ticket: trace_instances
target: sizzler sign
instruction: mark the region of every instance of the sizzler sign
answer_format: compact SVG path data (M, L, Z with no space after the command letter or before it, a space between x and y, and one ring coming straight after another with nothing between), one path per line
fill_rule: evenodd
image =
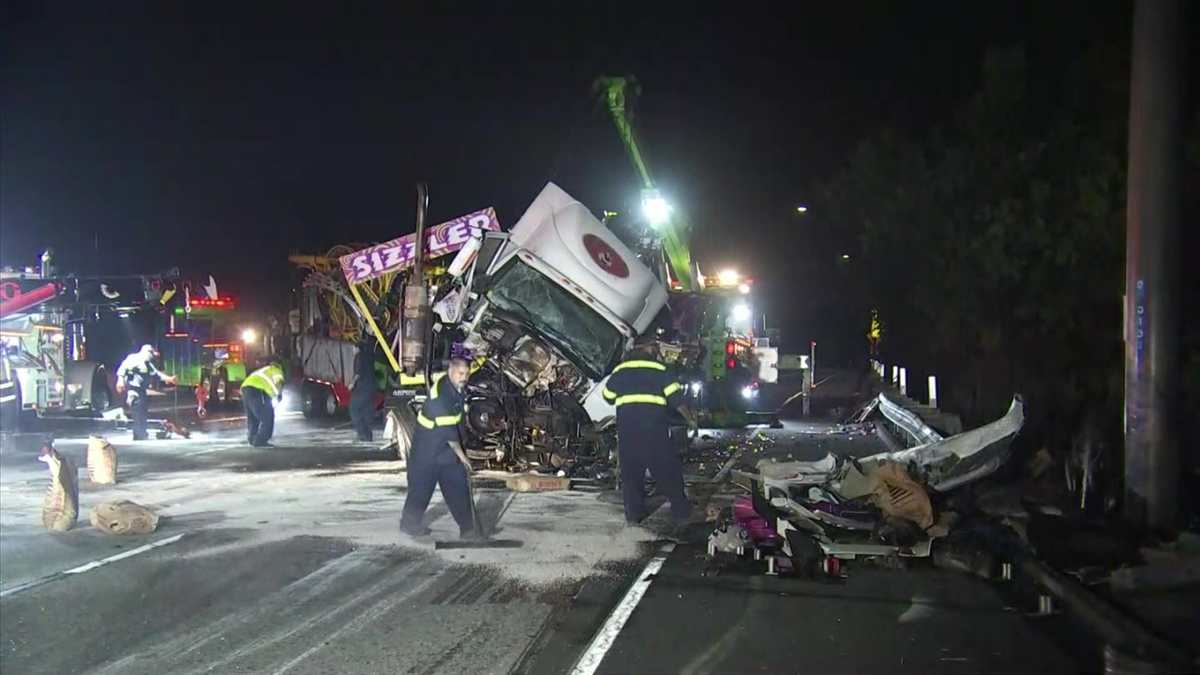
M416 257L416 237L414 233L339 257L339 262L343 274L350 285L366 282L384 275L407 269L413 265ZM494 209L490 207L438 225L427 231L426 256L430 259L458 251L470 240L474 230L500 231L500 227Z

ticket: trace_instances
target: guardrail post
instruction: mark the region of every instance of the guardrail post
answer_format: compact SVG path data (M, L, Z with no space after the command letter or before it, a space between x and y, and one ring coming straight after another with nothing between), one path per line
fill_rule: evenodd
M907 395L907 387L906 368L902 367L899 370L899 387L901 395Z
M803 372L803 378L802 385L803 389L802 404L802 413L804 417L810 416L810 408L813 378L812 377L812 368L806 368Z
M936 376L930 375L928 378L928 392L929 406L933 408L937 408L937 402L938 398L937 391L937 380Z
M891 369L891 376L890 385L894 386L898 385L899 379L899 366L893 365Z

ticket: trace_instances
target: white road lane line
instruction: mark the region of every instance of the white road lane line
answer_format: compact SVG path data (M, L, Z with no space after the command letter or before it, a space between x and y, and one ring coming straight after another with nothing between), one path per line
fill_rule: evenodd
M70 569L62 571L18 585L0 592L0 598L5 598L18 593L70 575L81 574L118 561L129 558L154 549L175 543L183 539L187 532L176 535L117 554Z
M644 596L653 580L653 576L660 571L668 556L675 547L675 543L668 543L661 548L659 554L650 560L593 638L571 671L571 675L594 675L604 658L615 642L621 631Z

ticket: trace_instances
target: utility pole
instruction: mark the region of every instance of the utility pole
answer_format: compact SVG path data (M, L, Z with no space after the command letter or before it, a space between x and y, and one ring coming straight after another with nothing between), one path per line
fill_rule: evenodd
M1177 528L1180 486L1179 386L1180 236L1183 129L1181 98L1184 56L1183 23L1180 0L1136 0L1134 4L1129 131L1125 321L1125 513L1133 525L1171 534Z

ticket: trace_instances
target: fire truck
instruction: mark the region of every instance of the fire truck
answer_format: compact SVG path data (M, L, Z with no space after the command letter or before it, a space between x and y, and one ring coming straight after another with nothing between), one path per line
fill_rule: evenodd
M98 414L108 409L114 400L113 382L104 365L88 359L84 328L87 315L80 309L87 304L82 285L90 281L104 294L113 292L99 281L56 276L51 266L51 255L48 250L42 257L40 267L0 269L0 428L9 432L32 418L82 411Z

